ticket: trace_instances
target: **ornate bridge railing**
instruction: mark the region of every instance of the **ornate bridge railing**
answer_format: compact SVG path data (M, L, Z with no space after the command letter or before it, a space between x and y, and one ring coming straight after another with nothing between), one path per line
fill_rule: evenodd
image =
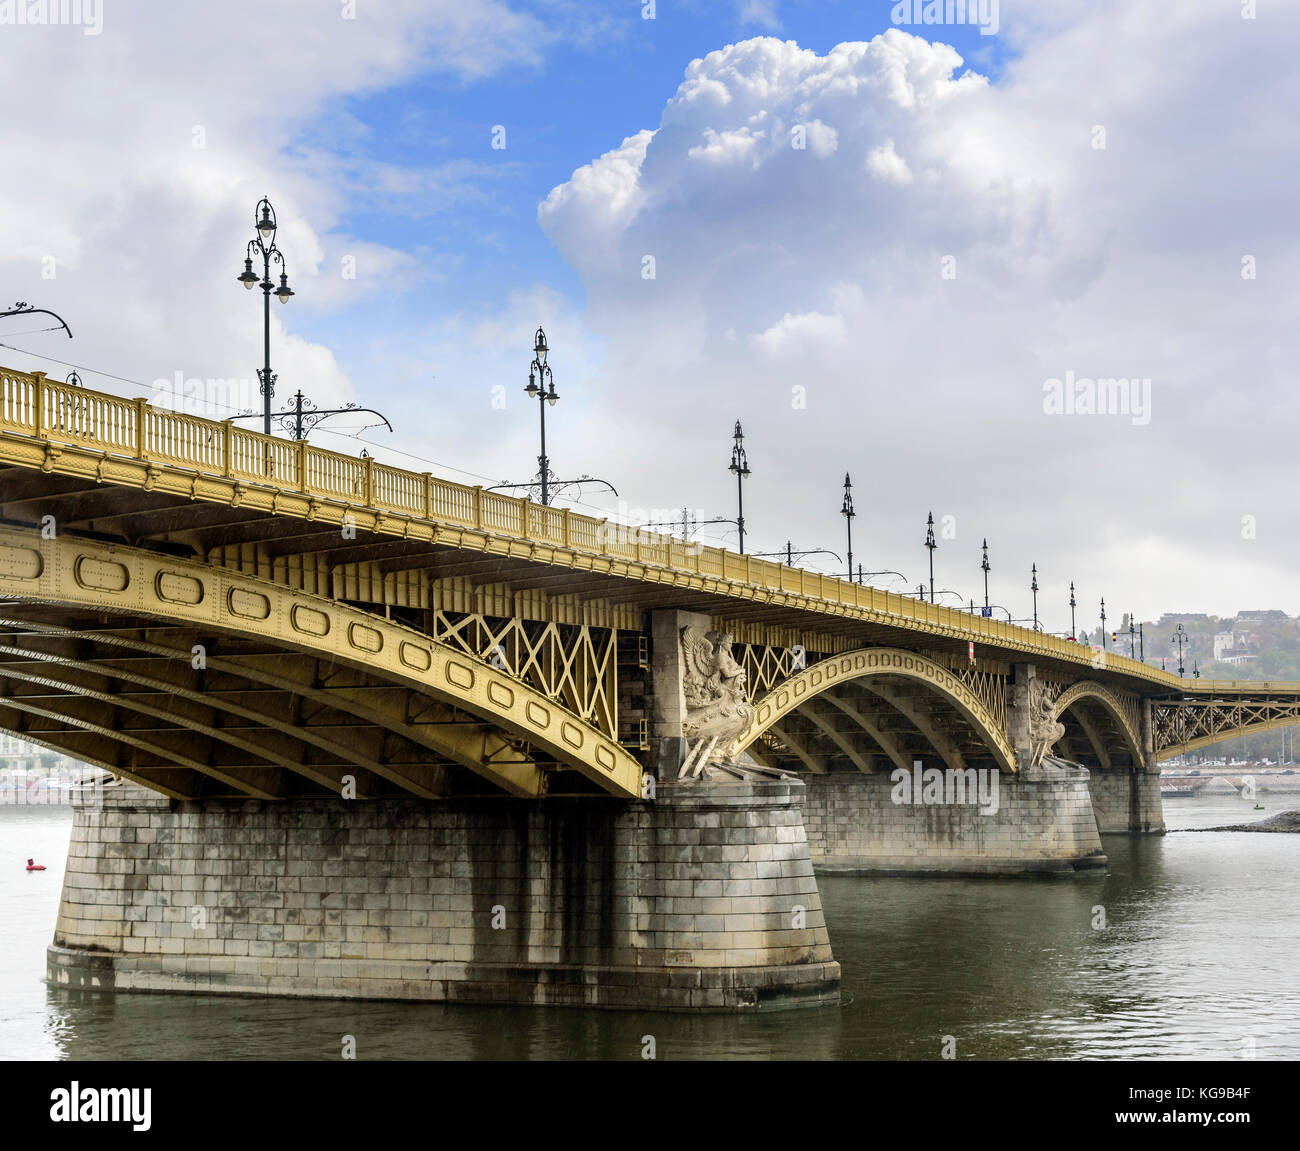
M235 490L228 500L237 504L247 490L260 489L276 496L266 507L311 519L322 504L375 513L375 531L402 530L401 521L456 527L733 584L737 597L773 603L811 600L894 626L1097 669L1093 650L1052 635L891 592L560 509L351 456L201 418L47 379L43 372L25 373L0 368L0 461L68 472L149 489L174 470L182 474L193 499L201 477L224 481ZM1188 687L1176 675L1108 652L1104 667L1169 689ZM763 668L756 680L770 680L778 668ZM1202 682L1193 690L1202 695L1218 685ZM115 461L110 479L102 474L107 460ZM59 456L82 456L76 468Z

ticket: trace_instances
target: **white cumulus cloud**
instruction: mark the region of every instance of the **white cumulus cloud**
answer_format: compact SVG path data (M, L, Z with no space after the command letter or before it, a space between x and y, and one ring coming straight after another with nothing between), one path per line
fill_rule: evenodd
M1300 566L1300 538L1288 500L1294 454L1286 432L1300 409L1284 367L1300 354L1292 317L1300 304L1292 198L1296 169L1298 80L1283 44L1300 36L1300 11L1271 12L1269 28L1204 5L1155 10L1109 0L1083 7L1049 0L1022 17L1004 10L1001 30L1018 51L995 85L969 69L952 48L897 29L820 54L788 40L757 36L693 60L655 125L618 151L620 198L603 204L581 172L549 197L540 222L585 282L591 331L606 340L619 426L636 429L642 454L621 445L592 466L617 469L658 506L716 500L712 513L726 515L731 495L716 460L733 420L743 417L752 471L744 505L757 546L829 546L837 531L833 486L845 469L873 477L871 563L916 575L924 559L916 545L927 511L955 516L956 538L944 542L935 564L945 585L969 591L979 582L980 540L991 541L994 597L1021 608L1031 563L1038 563L1044 612L1058 628L1071 579L1091 597L1129 597L1120 610L1235 609L1241 590L1215 573L1252 571L1248 599L1300 611L1290 572ZM1043 410L1043 381L1067 374L1150 381L1150 422L1124 415L1054 416ZM834 149L792 148L792 128L818 123L834 134ZM1214 451L1230 427L1252 443L1249 464ZM1246 513L1277 529L1246 541L1238 529ZM1187 566L1188 549L1210 549L1223 560ZM1269 271L1247 281L1239 273L1246 253ZM1106 149L1095 148L1094 125L1106 127Z

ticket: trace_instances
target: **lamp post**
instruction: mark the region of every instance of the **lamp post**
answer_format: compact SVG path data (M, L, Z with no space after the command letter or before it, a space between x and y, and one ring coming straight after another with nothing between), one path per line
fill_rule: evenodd
M987 539L985 538L982 543L983 555L981 566L984 576L984 615L991 618L991 613L989 601L988 582L988 574L991 569L988 558L988 550Z
M540 326L535 333L534 359L530 365L528 386L524 389L529 398L538 400L540 416L540 454L538 458L540 485L540 503L547 506L550 497L549 486L550 472L545 440L545 414L547 405L554 406L560 397L554 388L552 371L546 360L549 350L544 331Z
M264 366L259 371L260 389L264 399L263 412L264 433L270 436L272 417L271 405L276 376L272 373L270 359L270 313L269 302L272 292L284 304L295 294L287 283L287 268L282 254L275 243L277 224L274 210L268 199L263 197L255 208L255 238L246 245L245 269L237 278L249 291L256 285L262 287L264 298ZM257 254L262 257L264 268L260 282L253 268L253 259ZM282 269L278 288L271 280L271 263L277 263Z
M1139 655L1141 662L1145 663L1143 625L1140 620L1138 627L1139 651Z
M1101 606L1100 611L1101 630L1102 646L1104 651L1106 644L1106 617L1104 596L1100 602Z
M1135 628L1133 615L1130 611L1129 615L1130 651L1130 658L1136 658L1137 651L1136 642L1136 628Z
M1031 583L1030 587L1033 597L1033 627L1035 631L1039 630L1039 625L1037 609L1037 595L1039 589L1036 572L1036 563L1031 566Z
M1183 655L1184 646L1190 643L1190 638L1186 635L1182 622L1177 625L1176 631L1170 642L1177 644L1179 665L1178 668L1178 673L1180 677L1184 676L1185 671Z
M925 544L929 554L929 571L930 593L931 602L934 603L934 552L937 546L934 530L933 511L928 514Z
M841 512L846 519L847 541L847 557L848 579L852 583L854 573L851 534L852 520L855 515L852 499L850 474L846 472L844 484L844 494Z
M1071 638L1077 640L1077 634L1075 620L1076 599L1075 594L1075 586L1072 580L1070 586L1070 597L1069 604L1071 612Z
M600 484L617 496L617 490L609 481L583 474L576 479L564 480L553 477L550 468L550 461L546 451L545 428L545 415L547 406L554 406L560 397L554 386L552 370L547 361L549 346L543 329L539 327L535 334L534 359L530 365L528 383L524 390L530 399L536 399L539 404L540 438L539 473L530 483L503 483L484 489L490 491L513 490L525 490L529 499L537 492L540 503L545 506L563 489L588 483Z
M743 480L749 476L750 472L743 443L744 438L741 424L738 419L735 425L734 442L729 470L737 476L738 506L737 524L739 535L739 554L745 554L745 524L743 514Z

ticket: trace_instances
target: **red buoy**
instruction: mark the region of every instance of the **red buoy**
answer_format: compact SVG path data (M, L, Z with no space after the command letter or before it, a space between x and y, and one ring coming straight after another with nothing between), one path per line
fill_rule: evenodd
M26 870L30 872L33 871L41 871L46 870L46 866L35 864L33 860L29 858L27 862Z

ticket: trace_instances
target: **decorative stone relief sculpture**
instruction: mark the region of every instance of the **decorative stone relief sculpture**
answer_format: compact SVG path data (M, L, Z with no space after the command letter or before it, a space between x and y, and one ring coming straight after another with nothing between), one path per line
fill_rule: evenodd
M1055 697L1057 693L1049 685L1035 678L1030 684L1029 709L1030 730L1033 766L1038 766L1046 755L1052 751L1055 745L1065 734L1065 726L1057 720L1055 713Z
M718 737L720 742L729 742L745 731L753 719L754 711L748 700L745 671L731 655L732 636L692 626L682 628L681 639L685 661L683 686L686 714L683 724L684 735L689 739Z

